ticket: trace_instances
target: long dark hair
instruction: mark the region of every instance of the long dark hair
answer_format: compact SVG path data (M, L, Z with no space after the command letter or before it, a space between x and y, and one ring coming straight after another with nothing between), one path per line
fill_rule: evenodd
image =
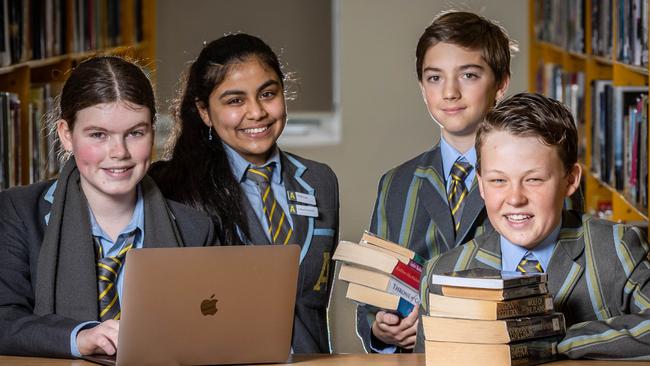
M65 120L70 130L74 129L77 114L80 110L100 104L122 101L145 107L150 111L152 126L155 121L156 112L154 92L150 80L141 68L135 64L117 56L97 56L82 62L72 70L63 87L54 109L48 116L46 122L48 130L57 139L56 127L57 121L61 119ZM67 160L70 155L61 148L58 153L60 160Z
M175 122L164 153L167 162L154 164L150 173L166 197L192 206L209 214L218 229L221 243L226 245L243 244L240 234L245 237L249 236L248 224L245 213L241 206L243 195L239 183L234 177L222 142L218 135L213 131L209 140L209 130L200 116L197 104L209 108L209 98L213 90L221 84L232 66L253 56L276 72L284 87L284 76L277 56L268 45L259 38L246 34L231 34L213 41L205 46L197 58L190 66L185 83L171 109Z

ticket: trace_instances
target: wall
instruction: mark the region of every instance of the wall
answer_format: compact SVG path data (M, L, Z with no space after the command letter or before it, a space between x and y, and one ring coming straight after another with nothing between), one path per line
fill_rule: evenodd
M341 239L357 241L368 224L376 194L378 180L383 172L431 147L439 139L439 129L429 117L420 94L414 69L415 46L422 31L439 11L449 9L470 10L499 21L520 44L520 52L513 60L510 93L526 91L528 42L527 1L517 0L449 1L420 0L340 0L341 70L342 144L332 147L290 149L295 153L330 164L339 177L341 200ZM335 353L356 352L360 350L358 339L354 335L353 305L344 297L345 286L335 286L330 315ZM179 29L192 29L191 20L176 16L176 10L169 6L159 6L158 52L160 57L171 40L163 36L171 32L161 30L171 24L161 19L181 19L173 27L175 33ZM172 90L175 86L160 84L159 89ZM174 76L166 80L178 80ZM188 55L188 60L196 55Z

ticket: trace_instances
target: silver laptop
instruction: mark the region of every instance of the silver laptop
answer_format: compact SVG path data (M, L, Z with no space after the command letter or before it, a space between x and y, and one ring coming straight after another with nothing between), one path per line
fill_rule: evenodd
M286 362L290 354L300 248L295 245L260 245L189 248L158 248L134 249L128 252L124 272L124 285L121 303L122 307L116 365L193 365ZM110 357L86 357L93 362L111 364Z

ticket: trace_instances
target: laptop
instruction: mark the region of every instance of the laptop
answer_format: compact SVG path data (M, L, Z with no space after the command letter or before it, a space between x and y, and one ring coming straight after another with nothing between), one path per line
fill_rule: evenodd
M124 272L124 281L117 357L97 356L83 357L90 361L103 364L132 365L181 365L232 364L286 362L290 354L300 248L296 245L256 245L250 246L193 247L187 248L153 248L133 249L128 252Z

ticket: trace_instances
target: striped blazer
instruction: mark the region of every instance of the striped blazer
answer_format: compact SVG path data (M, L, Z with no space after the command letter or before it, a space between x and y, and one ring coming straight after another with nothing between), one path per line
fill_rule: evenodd
M492 230L487 217L475 177L464 201L459 231L460 235L455 236L452 217L448 203L440 146L436 144L434 148L408 161L384 174L379 183L378 192L369 230L380 236L409 248L425 259L429 259L456 247L472 239L483 232ZM366 351L370 352L370 334L376 311L368 306L357 306L357 333L363 342Z
M572 211L564 211L561 232L547 269L549 291L553 296L555 309L564 313L567 325L567 336L558 344L558 351L570 358L639 359L650 359L650 263L647 256L649 247L642 233L636 228L599 219ZM422 295L441 292L437 286L428 286L431 275L472 268L492 268L501 269L500 235L494 230L427 263L425 271ZM422 331L420 327L416 350L423 351ZM423 301L419 312L426 315L427 302Z

